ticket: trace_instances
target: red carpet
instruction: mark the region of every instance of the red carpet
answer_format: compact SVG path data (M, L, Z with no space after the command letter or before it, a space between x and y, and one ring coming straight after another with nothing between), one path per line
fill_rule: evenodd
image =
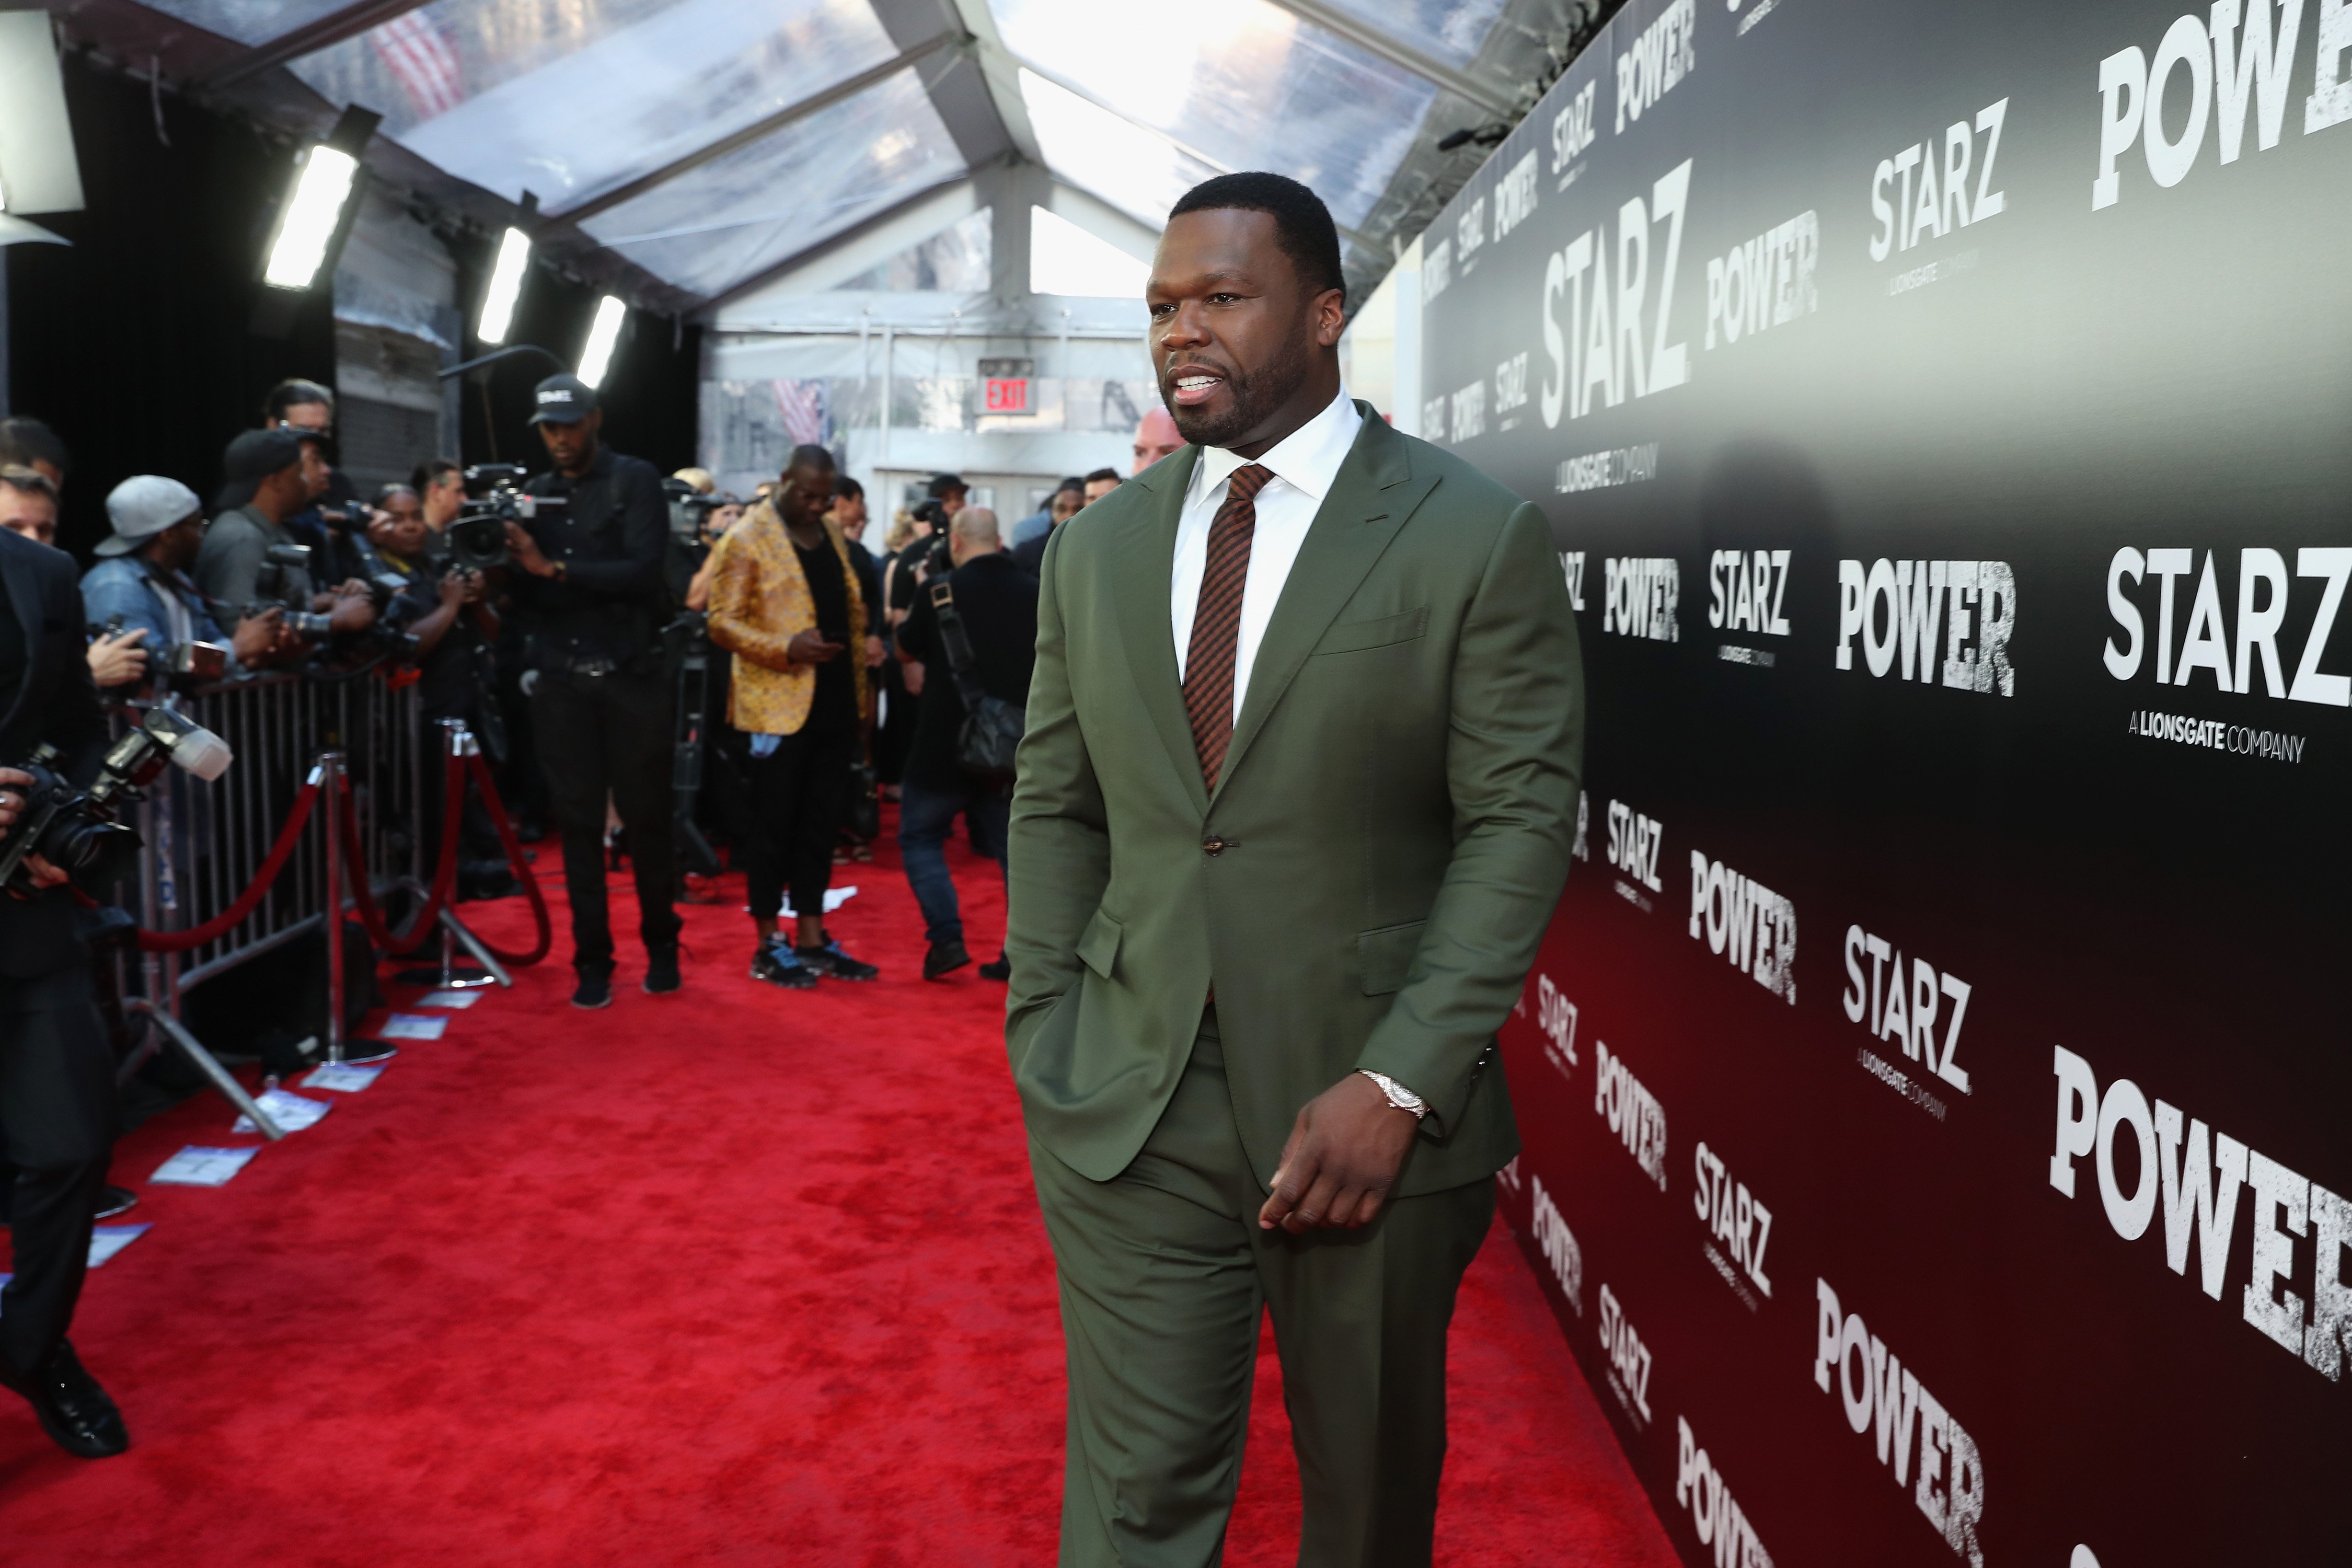
M154 1228L92 1277L74 1339L126 1411L135 1446L127 1457L88 1464L57 1451L14 1397L0 1395L0 1558L13 1568L81 1565L774 1563L1042 1565L1053 1562L1062 1460L1062 1361L1052 1276L999 1036L1003 990L972 975L919 983L920 926L894 856L836 877L859 888L834 929L886 973L878 984L784 994L751 984L739 879L719 904L688 910L687 990L647 998L631 936L610 1012L575 1013L561 956L452 1017L442 1042L409 1044L373 1089L338 1100L324 1122L265 1150L225 1189L149 1187L146 1176L182 1143L235 1144L224 1102L203 1095L127 1138L113 1168ZM1671 1564L1672 1553L1509 1238L1498 1231L1468 1277L1453 1338L1454 1432L1437 1559L1447 1565ZM1295 1479L1272 1356L1265 1357L1229 1563L1271 1568L1296 1556ZM976 952L1002 935L1002 900L992 868L958 859ZM464 910L501 941L523 942L529 916L520 899ZM614 888L615 924L634 923L625 887Z

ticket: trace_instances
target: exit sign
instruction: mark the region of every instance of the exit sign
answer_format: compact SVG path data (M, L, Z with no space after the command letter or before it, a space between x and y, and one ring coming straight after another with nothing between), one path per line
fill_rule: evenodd
M1030 383L1026 377L1015 378L987 378L984 384L985 412L992 414L1024 414L1029 412L1028 397Z

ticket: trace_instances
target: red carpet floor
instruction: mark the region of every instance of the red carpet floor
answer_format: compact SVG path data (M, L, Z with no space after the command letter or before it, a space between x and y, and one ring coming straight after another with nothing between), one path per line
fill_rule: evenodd
M1052 1563L1062 1460L1063 1372L1052 1275L999 1037L1003 990L971 974L923 985L919 923L894 857L839 874L860 891L835 919L835 932L886 971L878 984L782 994L751 983L739 879L718 904L688 909L685 992L648 998L630 939L611 1011L572 1011L562 954L451 1019L444 1040L410 1044L374 1086L260 1155L226 1188L151 1187L146 1177L181 1144L236 1145L225 1103L203 1095L128 1137L114 1166L153 1228L91 1278L74 1338L126 1410L135 1446L127 1457L87 1464L57 1451L15 1399L0 1394L0 1560L13 1568L82 1565L775 1563L1040 1565ZM1454 1434L1437 1556L1446 1565L1671 1564L1672 1552L1508 1237L1497 1231L1467 1279L1453 1338ZM1265 1355L1228 1563L1272 1568L1296 1556L1295 1477L1272 1354ZM1002 934L1002 900L992 868L958 858L976 950ZM464 911L503 942L526 941L528 910L520 898ZM635 918L625 887L614 888L616 924Z

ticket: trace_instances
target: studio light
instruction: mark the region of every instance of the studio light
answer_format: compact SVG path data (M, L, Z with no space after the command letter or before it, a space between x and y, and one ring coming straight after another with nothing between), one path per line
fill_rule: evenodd
M591 387L599 385L607 369L625 312L624 303L615 297L604 296L600 300L578 371L579 379Z
M308 290L323 272L331 269L349 220L360 174L359 158L381 120L373 111L353 105L346 108L327 139L309 148L297 165L293 184L280 205L262 279L269 289L292 292Z
M480 340L490 344L505 342L531 252L531 239L520 228L510 227L506 230L494 266L483 304L478 331Z
M283 206L264 276L264 282L274 288L297 290L309 289L318 275L354 184L358 164L352 155L322 144L312 147L304 158L293 189Z

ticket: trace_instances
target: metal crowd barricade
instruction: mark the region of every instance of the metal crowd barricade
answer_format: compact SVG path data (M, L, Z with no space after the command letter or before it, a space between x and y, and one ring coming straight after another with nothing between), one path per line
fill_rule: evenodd
M423 889L423 789L439 786L437 769L427 776L417 694L414 683L398 689L372 674L341 679L274 673L173 695L172 705L228 742L236 761L210 784L172 769L150 789L137 823L143 841L136 886L123 890L143 930L160 934L192 930L227 911L262 869L300 793L328 753L340 753L340 776L352 796L364 861L347 869L379 899L395 887ZM316 931L325 936L331 971L340 979L341 923L324 920L338 806L331 786L312 810L285 865L250 915L223 935L184 952L142 951L117 961L125 1013L151 1026L118 1075L124 1081L169 1040L272 1140L283 1134L181 1020L183 1002L193 987ZM341 1059L342 986L333 985L329 999L329 1058Z

